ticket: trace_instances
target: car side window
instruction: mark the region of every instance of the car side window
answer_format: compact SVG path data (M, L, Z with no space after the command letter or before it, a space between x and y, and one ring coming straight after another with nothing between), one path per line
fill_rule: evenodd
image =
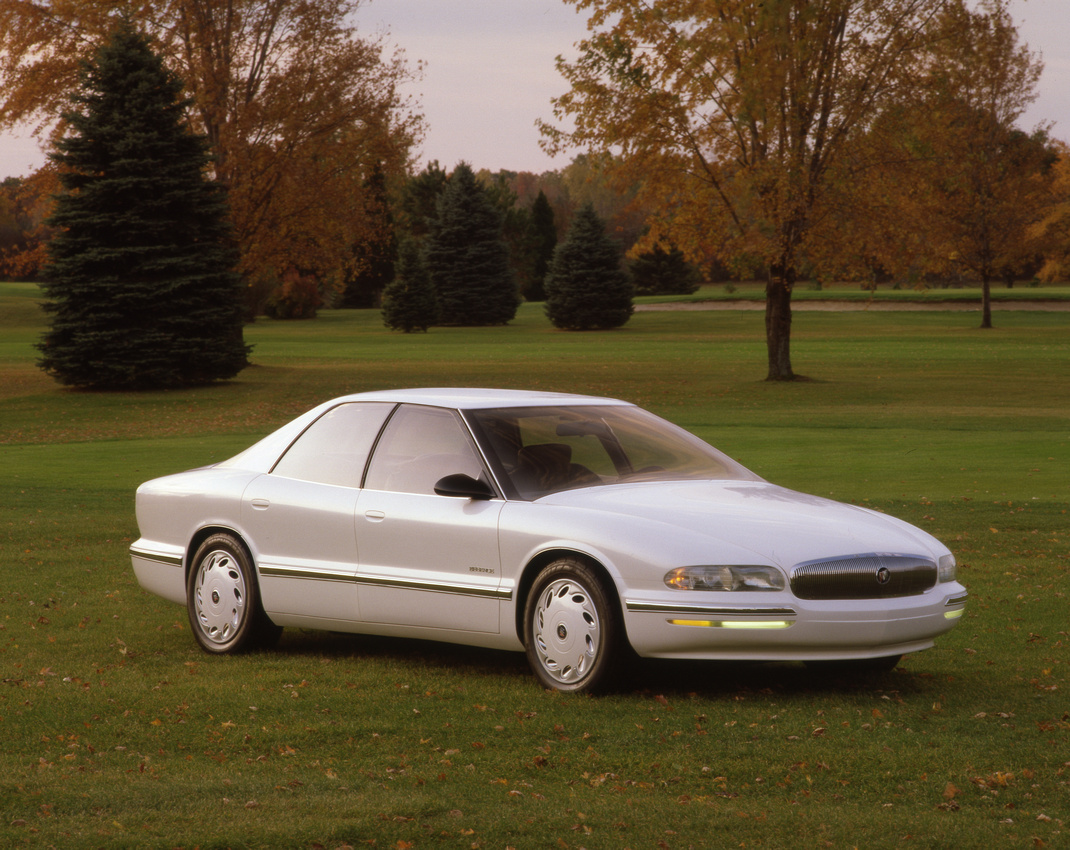
M385 420L395 405L391 403L376 402L343 404L326 412L301 434L276 464L271 473L276 475L325 484L353 487L360 487L369 452Z
M444 476L459 473L467 474L473 478L486 480L483 465L461 421L453 411L415 405L402 405L391 418L376 448L370 464L365 487L369 489L433 495L435 484Z

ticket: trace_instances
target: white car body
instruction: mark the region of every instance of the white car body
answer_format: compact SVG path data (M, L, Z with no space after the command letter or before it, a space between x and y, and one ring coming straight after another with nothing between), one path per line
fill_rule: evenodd
M133 568L144 589L189 608L198 638L210 652L241 648L222 635L206 637L197 631L192 575L200 546L210 536L246 550L251 574L236 576L239 609L248 600L274 625L429 639L513 650L526 650L545 685L581 691L603 677L601 668L588 675L588 664L622 647L594 645L603 640L624 642L641 657L820 661L883 660L928 648L962 616L967 593L955 580L950 550L930 535L890 516L774 486L701 444L725 471L722 477L675 477L656 465L615 477L582 474L583 482L548 492L520 492L518 466L529 446L521 445L520 422L557 421L555 442L598 448L616 437L594 421L620 415L663 430L676 441L701 441L623 401L565 394L462 389L389 391L348 396L320 405L227 462L146 482L136 492L140 537L131 548ZM581 630L587 631L588 658L555 673L556 651L533 648L543 613L529 606L533 586L546 591L541 572L558 563L568 581L605 598L581 601L573 612L553 613L563 654ZM447 428L452 447L470 440L471 458L445 452L389 454L431 426ZM460 472L484 483L486 495L439 495L420 483ZM689 568L679 585L732 582L757 570L757 584L734 589L681 589L666 582L679 568ZM371 423L350 454L343 444L360 428L342 428L346 416ZM517 426L508 438L487 436L504 424Z

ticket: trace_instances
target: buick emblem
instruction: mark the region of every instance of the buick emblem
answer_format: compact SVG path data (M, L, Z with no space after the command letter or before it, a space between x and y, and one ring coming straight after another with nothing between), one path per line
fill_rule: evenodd
M878 584L883 586L888 584L891 580L892 575L890 569L886 567L881 567L876 573L876 577Z

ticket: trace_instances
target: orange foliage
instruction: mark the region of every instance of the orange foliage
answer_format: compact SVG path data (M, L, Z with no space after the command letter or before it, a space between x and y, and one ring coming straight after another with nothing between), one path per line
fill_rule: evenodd
M235 0L224 5L208 0L115 3L108 0L58 0L36 4L13 0L0 1L0 127L35 121L39 129L62 134L66 128L58 117L77 81L78 63L107 35L119 14L126 14L155 39L157 48L183 80L192 99L191 123L206 134L215 157L216 176L229 188L234 231L241 249L241 271L251 280L280 276L295 267L323 278L336 272L367 224L361 205L362 184L378 163L388 175L406 172L412 149L422 133L422 121L398 89L412 74L402 54L387 55L383 39L360 37L349 23L361 0Z

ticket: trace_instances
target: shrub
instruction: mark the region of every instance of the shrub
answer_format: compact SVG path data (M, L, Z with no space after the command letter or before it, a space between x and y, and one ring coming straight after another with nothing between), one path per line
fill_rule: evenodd
M316 317L318 309L323 303L317 280L314 276L292 271L284 275L281 283L268 298L264 308L265 314L271 318L287 320L294 319L310 319Z
M695 265L687 261L682 251L672 244L667 252L659 242L653 248L641 254L632 262L630 270L636 294L645 295L690 294L696 292L700 286L702 279L701 273Z

